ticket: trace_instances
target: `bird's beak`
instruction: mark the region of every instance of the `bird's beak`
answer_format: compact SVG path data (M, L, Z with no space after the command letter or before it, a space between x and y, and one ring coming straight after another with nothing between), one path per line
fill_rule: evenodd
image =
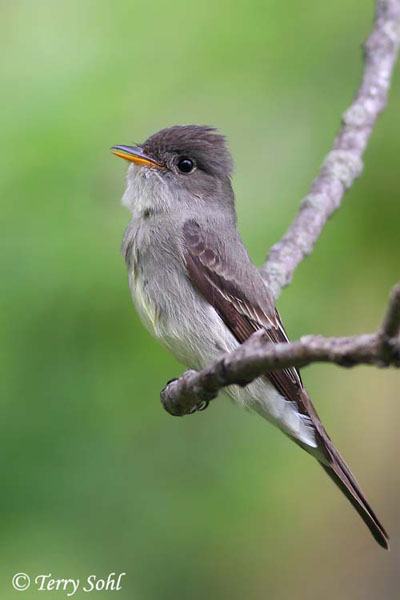
M117 156L122 158L128 161L133 162L139 165L156 167L160 168L164 166L157 162L148 156L143 152L142 148L135 146L128 146L119 145L111 147L111 152Z

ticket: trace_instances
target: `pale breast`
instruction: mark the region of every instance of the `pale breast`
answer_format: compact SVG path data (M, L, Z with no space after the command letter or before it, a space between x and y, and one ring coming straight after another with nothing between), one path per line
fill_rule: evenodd
M172 247L171 238L165 239L165 232L153 228L146 230L145 225L140 229L136 225L127 232L124 244L124 249L129 275L129 282L133 301L139 316L150 333L182 363L190 368L201 369L224 353L232 351L239 344L213 307L198 294L187 277L183 260L178 247ZM312 447L316 445L309 423L298 413L294 404L283 398L271 384L263 379L259 379L244 388L236 386L225 389L227 393L238 402L257 412L280 427L285 432Z
M135 272L133 269L129 275L129 284L134 305L142 322L152 335L158 337L158 331L157 327L158 323L158 315L159 313L157 305L148 293L145 286L145 280L141 274Z

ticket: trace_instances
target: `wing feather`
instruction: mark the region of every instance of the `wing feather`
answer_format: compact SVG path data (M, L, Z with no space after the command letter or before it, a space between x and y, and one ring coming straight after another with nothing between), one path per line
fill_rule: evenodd
M240 265L232 262L232 257L227 257L225 246L211 232L204 232L196 221L188 220L183 227L185 250L185 257L188 274L194 286L211 304L240 343L244 342L256 331L263 328L272 343L287 342L288 339L272 298L258 273L245 252L238 257L241 261ZM266 376L281 394L289 401L296 402L300 413L309 414L304 402L302 380L296 368L287 368L282 370L269 372ZM243 273L243 258L248 269ZM237 279L242 276L243 282Z
M185 258L188 275L193 285L214 308L238 341L242 343L256 331L263 327L272 343L289 342L273 300L257 270L251 262L239 237L234 241L235 255L227 250L227 246L221 238L211 231L202 229L198 223L193 219L186 222L183 227ZM388 548L388 535L363 495L357 482L344 461L330 440L304 387L298 370L294 368L287 368L267 373L266 376L285 399L296 404L298 412L309 418L315 431L319 454L318 459L327 473L345 494L367 525L375 538L382 547ZM305 449L309 450L300 440L294 440Z

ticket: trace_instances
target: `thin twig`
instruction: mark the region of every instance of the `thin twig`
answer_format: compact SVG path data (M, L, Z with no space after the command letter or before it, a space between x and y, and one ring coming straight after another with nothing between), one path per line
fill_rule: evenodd
M390 297L388 308L383 321L381 329L383 335L388 339L393 338L399 335L400 327L400 284L398 284L392 289Z
M291 282L294 271L301 261L311 253L330 216L339 208L345 192L361 174L363 167L362 157L377 118L386 105L394 65L397 57L400 41L400 0L377 0L374 24L371 34L364 46L364 70L361 84L353 102L342 118L342 123L332 149L326 157L319 173L313 182L309 193L302 201L297 215L282 239L271 248L266 262L261 268L261 272L276 299L283 288Z
M388 307L382 323L380 332L381 348L381 353L382 357L386 362L390 362L392 355L400 340L399 336L400 326L400 284L397 284L392 290L390 295Z

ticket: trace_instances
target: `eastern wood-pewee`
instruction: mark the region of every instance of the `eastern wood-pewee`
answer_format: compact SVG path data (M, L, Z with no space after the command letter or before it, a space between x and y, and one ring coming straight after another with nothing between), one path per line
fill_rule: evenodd
M260 274L250 259L237 230L233 190L231 184L232 160L224 138L212 128L191 125L171 127L154 134L141 146L113 146L112 152L130 162L127 174L127 186L122 201L133 213L123 241L123 250L128 270L130 287L134 303L143 322L153 335L184 364L193 369L200 369L222 354L231 351L259 329L264 328L273 343L289 341L272 296ZM278 427L300 446L317 459L323 468L345 494L382 547L388 548L388 536L364 496L354 477L328 436L309 397L296 367L270 372L243 388L232 386L226 392L237 402L252 409Z

